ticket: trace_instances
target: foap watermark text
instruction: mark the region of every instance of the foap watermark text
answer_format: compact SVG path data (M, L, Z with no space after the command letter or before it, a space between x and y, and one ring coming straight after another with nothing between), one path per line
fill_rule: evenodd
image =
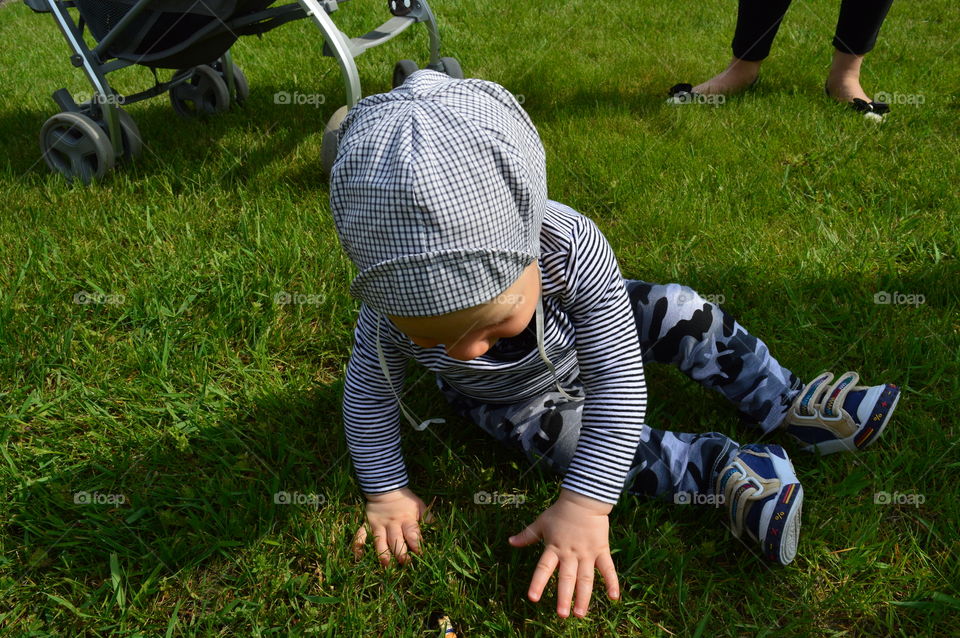
M125 299L124 295L118 294L111 294L83 291L79 291L73 295L73 303L81 305L120 305L124 303Z
M80 92L72 96L76 103L81 104L89 102L96 105L103 105L120 106L124 105L126 101L126 97L120 94L115 94L105 95L98 92L92 94Z
M722 494L708 494L692 492L683 492L674 493L674 503L678 505L705 505L718 506L725 504L725 496Z
M874 303L880 305L910 305L916 307L925 303L925 295L916 293L904 293L897 291L892 292L880 291L874 294Z
M301 93L297 91L292 92L282 91L274 93L274 103L280 105L311 105L317 108L325 104L326 99L324 94L314 93Z
M491 492L481 490L474 494L474 503L480 505L492 505L494 504L503 506L510 505L517 507L523 505L526 501L526 496L522 494Z
M492 303L510 305L518 305L524 302L527 296L520 294L500 294L492 300Z
M279 491L273 494L273 503L279 505L290 505L309 506L317 509L326 503L326 498L324 494L310 493L303 493L295 491L291 492L285 491Z
M96 492L78 491L73 494L73 503L80 505L121 505L127 502L125 494L104 493Z
M874 504L879 505L905 505L917 507L925 503L925 495L918 493L906 493L881 491L874 494Z
M895 92L892 93L881 91L874 94L874 100L879 103L885 103L890 105L907 106L914 106L919 107L925 103L925 94L910 94Z
M711 105L717 108L726 102L726 96L719 94L704 94L689 92L684 92L670 98L670 103L675 104L692 104Z
M285 291L280 291L274 295L274 303L277 305L319 305L325 302L326 296L323 294L290 293Z
M700 299L709 303L717 305L723 305L726 299L724 294L709 294L686 292L681 292L676 296L677 303L682 304L694 302Z

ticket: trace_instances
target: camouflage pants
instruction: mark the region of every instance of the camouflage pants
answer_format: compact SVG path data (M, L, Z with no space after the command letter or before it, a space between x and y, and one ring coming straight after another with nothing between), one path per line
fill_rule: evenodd
M737 406L742 416L766 432L777 427L803 384L771 356L765 344L742 327L730 315L689 288L674 284L659 285L633 280L624 281L630 297L645 363L671 363L702 385L718 391ZM556 391L514 404L487 404L460 393L438 378L441 391L454 408L501 442L524 453L533 462L563 476L574 453L579 436L582 402L571 401ZM712 494L715 477L739 445L721 433L678 433L645 427L625 486L630 493L668 498L680 493ZM568 393L582 396L583 388L576 369L560 383Z

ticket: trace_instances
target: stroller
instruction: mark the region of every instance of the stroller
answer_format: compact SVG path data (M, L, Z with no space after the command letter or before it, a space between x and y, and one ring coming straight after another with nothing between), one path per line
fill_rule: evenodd
M229 49L240 36L264 33L293 20L311 17L324 35L324 56L335 57L340 66L346 89L346 105L336 111L325 128L321 163L326 170L336 153L336 131L347 111L362 97L355 58L368 49L388 41L416 22L425 23L429 33L430 58L427 67L458 78L464 77L457 59L440 56L440 42L436 22L426 0L387 0L392 18L367 34L351 39L337 29L329 15L347 0L299 0L295 3L272 6L277 0L23 0L36 13L52 13L73 52L70 59L74 66L82 67L94 90L90 99L78 104L66 89L55 90L52 97L62 111L47 119L40 132L40 147L49 169L87 184L106 175L116 164L132 161L142 152L142 141L134 119L121 107L168 92L173 109L182 116L209 115L224 111L234 104L242 104L250 92L244 73L233 63ZM155 85L135 94L121 95L109 85L106 74L135 64L152 69ZM419 67L412 60L400 60L393 70L393 87L398 86ZM169 81L160 81L157 69L174 69ZM85 26L97 44L92 50L83 39ZM77 10L80 19L75 22L68 8Z

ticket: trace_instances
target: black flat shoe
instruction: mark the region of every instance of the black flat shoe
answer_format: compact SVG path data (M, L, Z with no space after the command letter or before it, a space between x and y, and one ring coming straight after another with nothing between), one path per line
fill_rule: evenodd
M877 121L883 121L884 117L891 111L889 105L883 102L869 102L855 97L850 106L856 111L863 114L865 118Z
M867 119L878 122L883 121L885 116L890 112L890 108L887 103L881 102L867 101L859 98L855 98L848 103L853 110L861 114ZM824 87L825 94L832 99L832 97L826 84Z
M693 92L693 85L688 83L678 83L669 89L667 103L670 104L687 104L696 102L702 98L701 94Z
M667 104L688 104L693 103L710 104L716 106L725 103L727 96L723 94L704 94L693 91L693 85L686 83L675 84L675 85L669 89L668 94ZM746 87L738 93L744 92L754 87L759 80L759 75Z

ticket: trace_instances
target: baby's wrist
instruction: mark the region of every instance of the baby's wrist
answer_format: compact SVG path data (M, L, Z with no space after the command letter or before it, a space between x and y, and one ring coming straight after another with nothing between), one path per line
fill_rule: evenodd
M589 511L589 512L601 515L607 515L613 510L613 505L562 487L560 495L557 500L558 503L562 502L571 504Z
M412 492L408 487L398 488L398 489L380 493L365 493L364 495L368 503L378 503L389 502L413 496Z

